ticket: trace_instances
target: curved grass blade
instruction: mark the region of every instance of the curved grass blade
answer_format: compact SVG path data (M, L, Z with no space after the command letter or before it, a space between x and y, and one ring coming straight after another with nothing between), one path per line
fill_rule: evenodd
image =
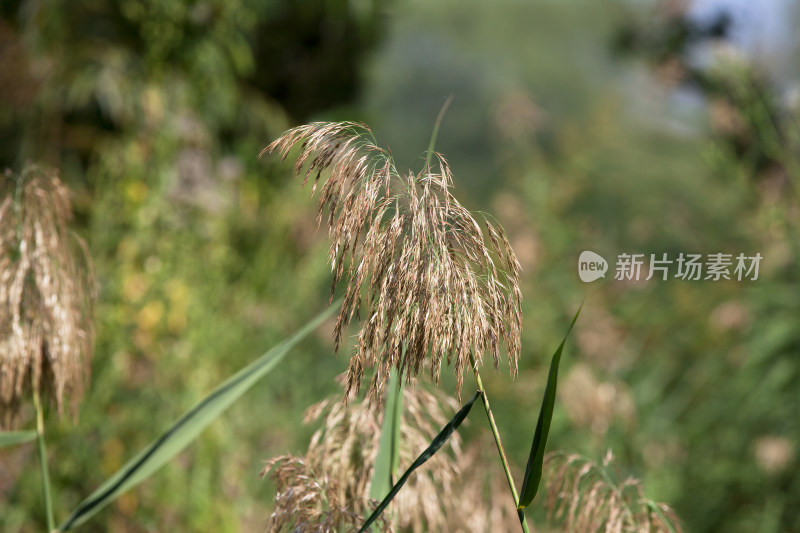
M403 385L398 376L397 371L393 370L390 377L389 388L384 409L384 418L382 426L378 452L370 487L370 499L381 500L390 490L394 481L394 475L398 468L400 437L400 426L402 414L402 395Z
M561 357L565 343L581 311L582 305L576 313L563 339L552 357L544 396L523 481L518 508L520 511L527 507L532 502L536 495L541 481L542 474L544 453L551 423L556 395L558 372Z
M421 466L437 452L446 442L467 417L475 401L481 393L478 390L473 396L456 414L445 426L426 449L404 473L391 489L388 494L369 517L360 529L358 533L366 532L369 528L385 509L393 499L414 471Z
M118 496L140 483L163 466L191 443L212 422L259 380L276 366L294 346L315 329L340 306L341 300L309 322L293 335L271 349L255 361L228 379L181 417L165 432L120 469L74 509L67 520L59 527L58 531L67 531L83 523Z
M426 155L426 159L425 163L426 167L430 167L431 161L434 154L434 150L440 126L446 112L453 100L453 94L450 94L443 105L439 112L436 120L434 126Z
M0 432L0 448L14 446L35 440L37 437L37 432L32 430L28 431L16 431Z

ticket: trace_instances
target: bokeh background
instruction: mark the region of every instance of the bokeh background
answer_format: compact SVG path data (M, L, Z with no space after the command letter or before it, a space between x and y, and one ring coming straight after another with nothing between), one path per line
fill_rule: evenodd
M47 418L57 517L61 517L219 382L325 308L330 284L325 233L314 225L315 204L275 159L257 160L258 151L288 127L310 120L361 120L371 125L380 143L391 147L401 168L420 169L436 115L449 94L454 97L436 143L452 164L458 197L468 208L489 211L503 223L524 269L523 359L516 383L502 371L486 378L502 435L517 473L525 465L549 361L572 314L585 297L584 311L568 344L549 446L600 458L611 449L620 473L642 479L648 497L673 505L688 532L800 532L800 390L800 271L798 267L800 176L800 63L797 58L800 7L789 0L540 1L410 0L87 0L76 2L5 0L0 5L0 167L19 170L27 160L56 166L75 195L75 229L87 239L101 285L92 383L77 419ZM303 452L314 429L301 424L304 408L339 390L333 378L347 367L347 349L334 356L329 324L237 404L176 461L95 517L83 531L265 531L275 487L257 474L269 456ZM614 281L610 275L588 286L577 278L577 256L588 248L612 261L619 253L760 253L764 258L757 281ZM43 511L34 445L0 452L0 531L39 532ZM487 433L475 416L465 430L467 438ZM439 385L452 394L452 379Z

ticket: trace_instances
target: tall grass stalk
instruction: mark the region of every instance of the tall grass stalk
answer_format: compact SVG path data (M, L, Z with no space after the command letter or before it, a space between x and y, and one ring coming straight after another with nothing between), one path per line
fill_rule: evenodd
M519 498L500 436L491 408L488 396L482 381L477 363L472 353L470 353L470 361L484 408L497 449L498 454L513 498L515 507L519 507ZM443 105L436 119L428 149L426 159L426 167L430 165L434 153L434 149L441 123L446 112L453 99L451 94ZM523 511L518 511L518 515L522 529L525 533L529 533L529 528L525 517Z
M42 490L47 526L47 531L51 532L55 530L55 522L53 510L51 489L47 457L43 412L39 390L36 388L33 389L33 398L36 414L36 428L42 484Z
M440 110L434 125L426 156L425 166L429 167L435 152L435 146L442 120L453 99L452 95L448 96L448 97Z
M470 357L473 364L473 370L484 408L497 449L500 460L514 501L515 508L519 506L519 497L504 449L498 429L491 408L488 396L484 386L476 363L473 356ZM525 516L523 510L518 510L517 514L522 528L525 533L529 533L529 527Z

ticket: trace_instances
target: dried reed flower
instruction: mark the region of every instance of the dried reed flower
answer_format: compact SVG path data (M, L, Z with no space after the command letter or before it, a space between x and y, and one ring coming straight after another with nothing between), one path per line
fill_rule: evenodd
M27 390L40 391L44 389L51 391L60 414L67 398L75 411L89 376L94 337L92 315L94 288L91 263L84 242L69 232L67 224L71 216L71 205L68 191L59 179L55 171L29 165L18 175L6 174L2 176L0 211L0 425L10 426L17 417L21 400Z
M331 295L347 270L348 285L334 331L337 351L343 331L355 314L359 319L364 298L367 313L348 370L346 397L360 389L365 367L377 366L369 390L370 401L379 398L393 366L408 380L418 375L426 364L437 383L443 360L453 365L459 391L472 354L479 363L484 352L491 352L495 368L499 366L501 342L507 347L510 372L515 376L520 349L521 315L520 266L502 229L483 218L487 234L495 253L491 253L479 224L451 194L452 180L449 165L441 154L435 154L436 165L428 165L418 174L399 175L389 151L376 146L372 133L366 125L349 122L333 123L318 122L290 129L261 152L279 152L285 160L294 146L301 146L293 172L303 176L303 186L314 175L312 195L324 171L327 176L321 187L317 220L319 224L325 211L331 240L329 259L334 273ZM498 268L493 257L502 265Z
M302 458L283 456L270 460L261 475L269 473L278 485L275 509L270 520L270 531L281 531L288 527L292 531L328 531L324 528L336 518L349 525L362 524L364 518L379 502L369 501L369 492L379 445L382 423L382 414L366 402L351 402L345 405L336 398L331 398L307 409L306 423L322 419L325 425L313 435L306 454ZM407 531L447 531L447 516L443 510L450 504L451 496L459 486L461 449L460 437L454 433L446 446L431 458L422 470L416 471L390 505L399 527ZM457 409L454 401L440 394L414 387L404 389L399 456L400 471L405 470L428 445ZM348 521L350 516L356 517L355 522Z
M270 532L290 531L294 533L335 533L345 531L357 531L364 519L364 515L351 505L352 500L342 499L344 491L335 479L322 475L311 465L305 459L291 456L280 456L269 460L262 474L269 472L279 488L275 500L275 508L270 518L268 528ZM382 516L376 523L378 530L384 532L392 532L386 517Z
M682 533L680 522L672 509L664 504L654 502L644 497L639 480L629 478L619 484L614 482L608 470L613 455L608 452L601 465L579 455L554 452L548 454L545 458L547 500L545 505L551 518L562 520L566 531L617 533Z

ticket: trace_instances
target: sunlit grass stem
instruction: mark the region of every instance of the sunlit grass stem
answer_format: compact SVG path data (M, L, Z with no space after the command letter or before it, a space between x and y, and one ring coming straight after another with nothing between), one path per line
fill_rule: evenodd
M474 356L470 357L477 385L481 395L482 401L496 445L498 452L514 502L515 507L519 507L519 496L510 470L509 465L489 401L488 396L485 390ZM518 509L518 515L523 532L529 533L529 528L523 511Z
M512 476L510 470L508 462L489 402L474 356L470 353L470 360L482 401L497 448L498 452L514 501L515 508L519 506L519 496ZM451 94L443 105L437 117L431 137L426 158L426 167L430 165L431 160L434 153L434 148L442 120L447 110L453 99ZM525 533L529 533L529 529L523 511L519 510L518 515L522 528Z

